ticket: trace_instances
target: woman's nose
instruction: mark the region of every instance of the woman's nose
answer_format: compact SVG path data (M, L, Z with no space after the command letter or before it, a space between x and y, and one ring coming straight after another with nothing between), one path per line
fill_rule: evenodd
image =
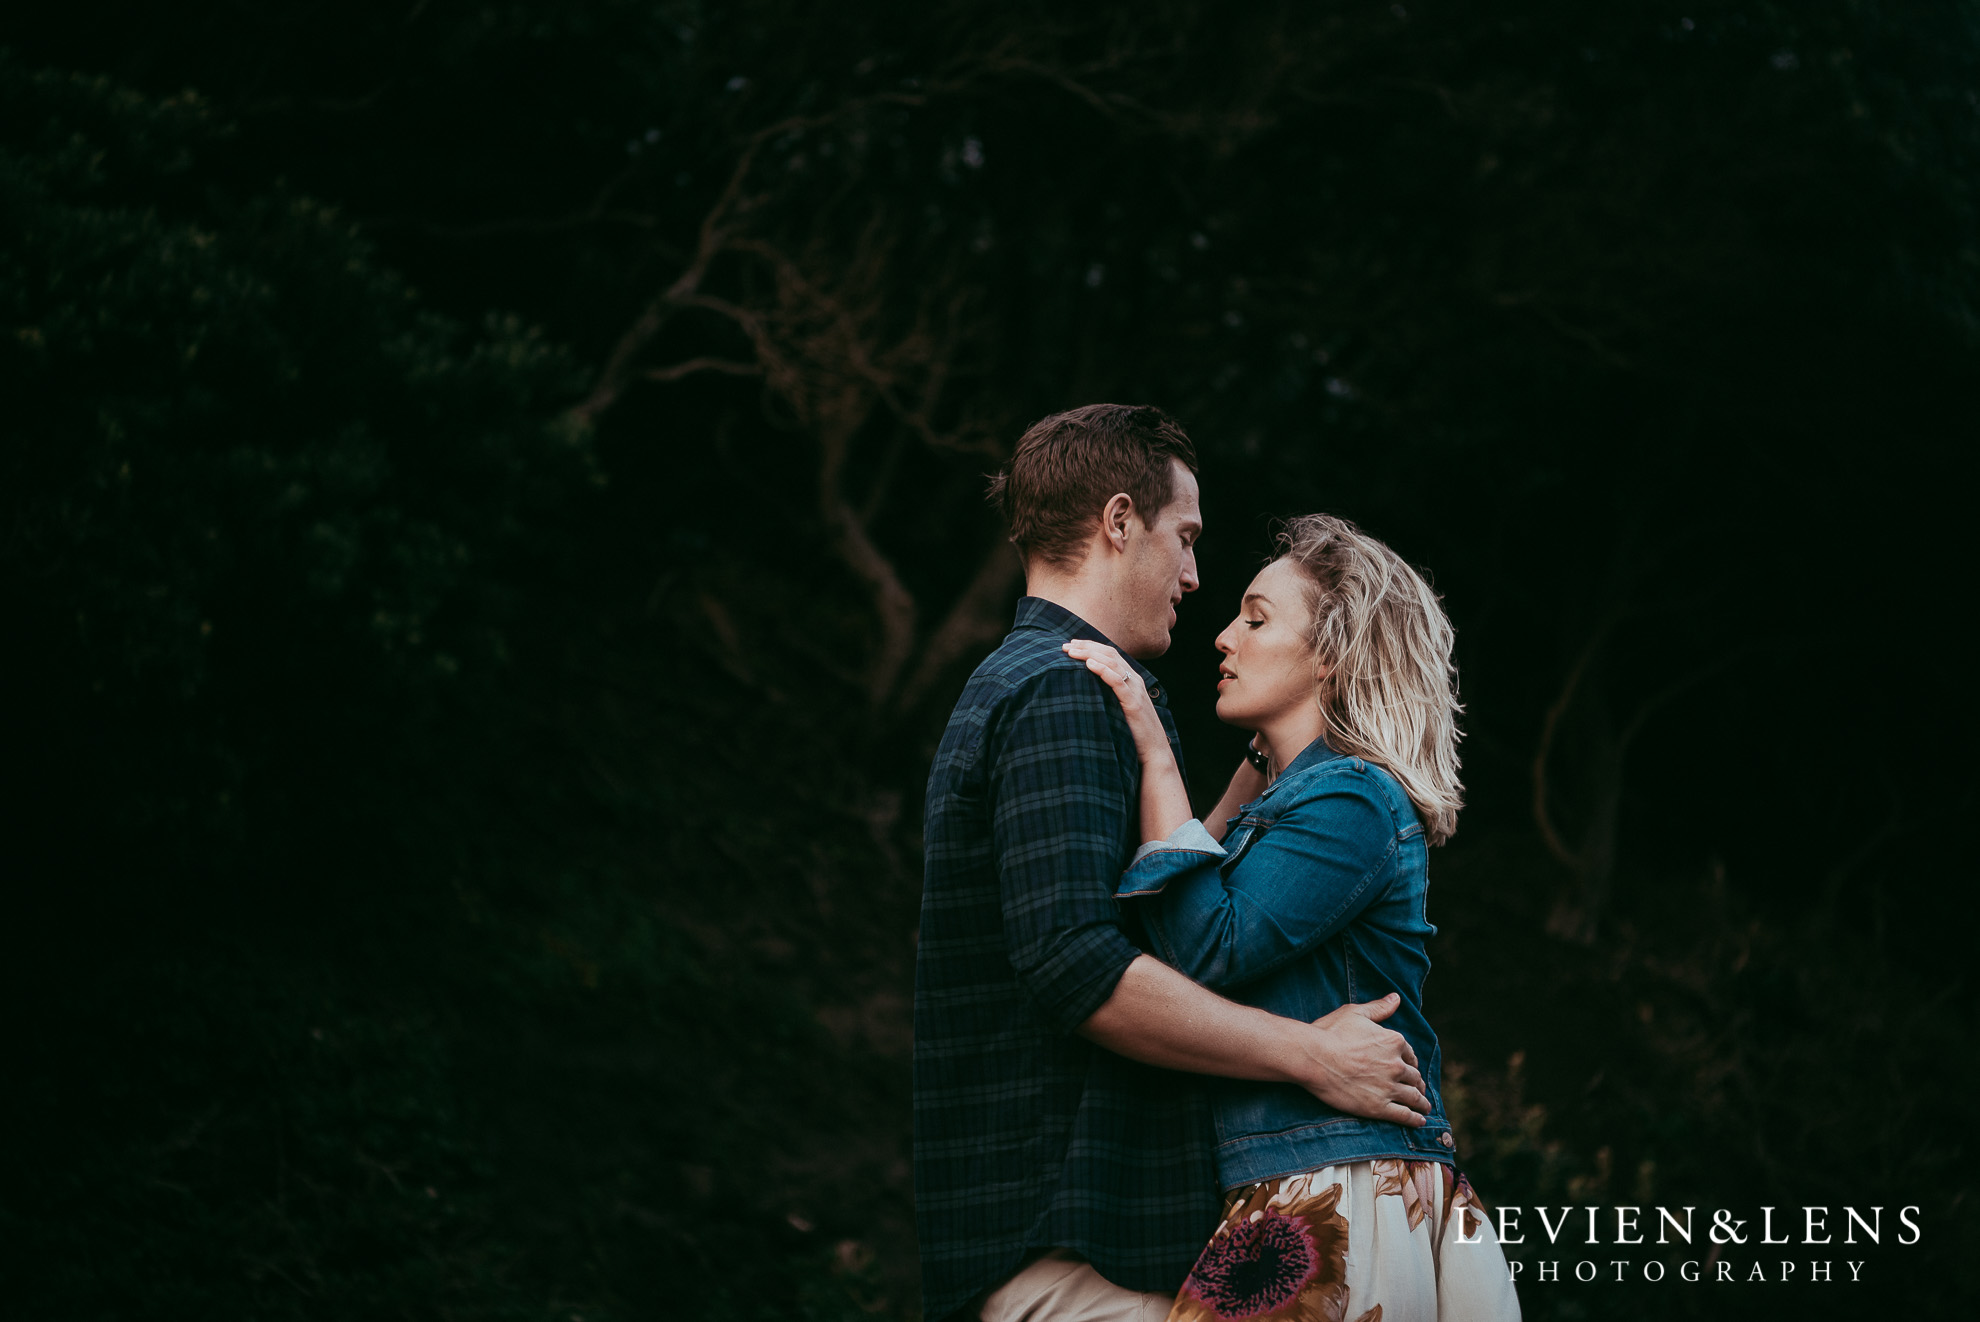
M1215 641L1215 648L1224 655L1232 655L1235 650L1235 623L1220 633Z

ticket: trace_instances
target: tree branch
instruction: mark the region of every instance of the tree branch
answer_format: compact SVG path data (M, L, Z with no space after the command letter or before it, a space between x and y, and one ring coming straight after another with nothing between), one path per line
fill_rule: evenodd
M820 511L833 535L833 545L841 560L865 583L881 632L881 639L865 670L868 707L877 710L884 706L912 652L918 606L889 559L874 542L843 492L840 478L852 439L864 424L871 411L871 396L856 385L848 385L826 404L820 432L820 456L817 487Z
M699 372L712 372L743 376L761 376L764 370L758 364L701 356L668 367L647 369L643 374L645 379L659 382L672 381Z
M1543 841L1557 860L1579 873L1584 862L1579 853L1568 846L1553 821L1548 804L1547 766L1560 723L1571 705L1579 685L1598 654L1613 624L1613 616L1600 623L1571 669L1560 692L1545 714L1538 744L1532 764L1532 812Z
M923 648L918 665L893 704L896 716L911 712L939 680L945 670L974 647L1000 638L1007 630L1009 619L1007 609L1010 593L1021 577L1022 564L1014 548L1000 538L984 559L975 576Z

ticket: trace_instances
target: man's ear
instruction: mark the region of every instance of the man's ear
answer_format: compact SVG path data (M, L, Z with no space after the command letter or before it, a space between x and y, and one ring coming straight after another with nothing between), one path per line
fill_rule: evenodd
M1102 531L1116 551L1124 552L1128 541L1128 524L1136 515L1132 497L1123 491L1112 496L1103 509L1102 522Z

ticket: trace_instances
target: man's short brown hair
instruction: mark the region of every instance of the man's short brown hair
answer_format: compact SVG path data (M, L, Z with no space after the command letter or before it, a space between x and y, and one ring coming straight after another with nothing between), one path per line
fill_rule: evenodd
M1011 540L1027 560L1036 557L1061 568L1076 563L1108 500L1125 491L1144 524L1152 525L1174 497L1173 459L1195 473L1198 465L1192 444L1180 424L1157 407L1096 404L1049 416L1032 425L1021 438L1009 462L991 479L988 496L1006 518Z

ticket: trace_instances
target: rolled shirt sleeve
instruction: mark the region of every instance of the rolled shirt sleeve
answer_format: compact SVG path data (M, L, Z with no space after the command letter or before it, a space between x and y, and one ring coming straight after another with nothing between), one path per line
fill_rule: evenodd
M1354 920L1376 897L1396 837L1386 809L1365 788L1346 777L1293 806L1249 843L1232 866L1222 846L1206 849L1185 840L1140 854L1119 881L1118 896L1134 901L1162 959L1205 986L1227 990L1267 974L1324 942Z
M1051 668L1027 679L994 730L988 784L1006 947L1020 985L1050 1022L1069 1033L1106 1003L1129 963L1143 952L1125 935L1114 891L1138 793L1138 765L1110 725L1111 694L1086 669Z

